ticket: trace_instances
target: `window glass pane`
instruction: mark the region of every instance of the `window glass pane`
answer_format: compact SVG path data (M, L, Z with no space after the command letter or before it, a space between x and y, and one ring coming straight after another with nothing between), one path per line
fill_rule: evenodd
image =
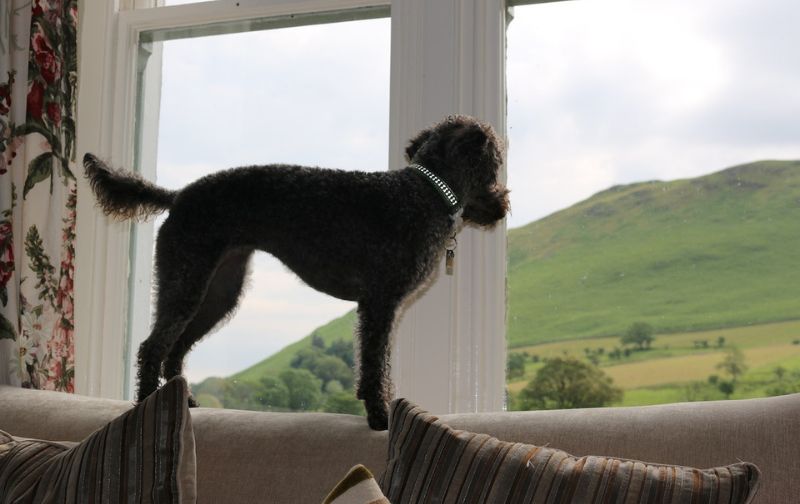
M560 2L516 8L508 30L509 187L513 190L509 237L508 387L513 409L642 404L773 395L800 390L800 307L795 290L800 283L800 124L800 32L796 28L800 5L790 0L738 1L725 0L640 2L631 0L602 0L594 2ZM560 375L590 388L587 401L556 390L545 379ZM604 385L608 376L620 392Z
M375 19L163 41L162 81L158 125L157 184L176 190L205 175L236 166L281 163L367 171L388 169L389 53L389 19ZM273 410L316 409L361 411L352 391L352 303L335 299L306 287L276 259L258 251L253 258L249 286L234 317L215 333L199 342L189 354L185 372L201 405ZM285 379L280 374L288 369L299 372ZM156 220L156 229L165 220L163 215ZM310 384L317 392L300 390ZM307 399L296 399L305 392Z

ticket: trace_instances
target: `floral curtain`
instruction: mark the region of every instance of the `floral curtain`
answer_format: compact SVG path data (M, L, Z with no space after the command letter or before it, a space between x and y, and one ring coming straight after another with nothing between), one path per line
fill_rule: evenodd
M28 387L72 392L74 388L73 291L76 202L75 159L75 97L77 74L77 0L1 0L0 5L0 382Z

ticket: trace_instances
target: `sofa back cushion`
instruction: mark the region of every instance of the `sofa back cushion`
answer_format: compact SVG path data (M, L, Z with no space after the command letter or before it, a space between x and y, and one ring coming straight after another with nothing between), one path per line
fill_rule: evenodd
M14 437L0 430L0 503L35 503L39 504L73 502L124 502L176 504L196 502L195 481L196 472L194 438L188 407L188 395L185 381L178 376L142 402L95 432L81 442L58 442Z
M600 456L576 457L554 448L501 441L489 435L453 429L408 401L401 399L394 402L391 409L388 464L380 486L390 501L396 504L459 502L505 504L549 502L601 503L612 502L662 503L746 504L752 501L758 487L759 470L751 463L739 463L707 469L659 464Z

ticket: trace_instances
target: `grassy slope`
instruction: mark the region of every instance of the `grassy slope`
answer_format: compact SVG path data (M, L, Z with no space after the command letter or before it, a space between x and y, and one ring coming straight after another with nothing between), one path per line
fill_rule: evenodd
M542 342L620 334L634 321L647 321L660 333L757 324L800 317L795 288L800 281L800 162L762 162L736 167L696 179L635 184L608 189L580 203L509 233L509 346L513 348Z
M540 343L620 334L633 321L643 320L652 324L659 333L693 331L711 328L742 326L800 318L795 286L800 282L800 162L767 161L740 166L695 179L666 182L647 182L611 188L571 207L520 228L509 230L509 316L508 341L512 349ZM311 344L309 336L233 377L250 381L284 370L298 348ZM355 315L351 312L316 330L328 344L338 338L351 338ZM573 342L580 349L591 344Z
M254 382L258 382L262 376L276 376L282 371L288 368L291 360L299 349L311 345L311 334L304 338L284 348L275 354L232 376L231 378ZM355 312L351 311L346 314L322 326L314 331L329 345L337 339L352 339L352 331L355 321Z

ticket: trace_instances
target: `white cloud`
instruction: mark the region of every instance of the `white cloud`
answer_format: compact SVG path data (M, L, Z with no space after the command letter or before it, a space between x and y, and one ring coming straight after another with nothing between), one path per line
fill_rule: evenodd
M769 0L764 3L722 0L653 2L610 0L602 2L562 2L518 8L509 29L508 72L509 104L509 184L512 190L512 227L525 224L615 184L654 179L665 180L695 176L758 159L800 159L800 58L794 48L800 46L800 35L786 19L799 19L800 5L788 0Z
M200 161L218 168L279 162L373 171L386 169L388 160L389 60L389 20L379 19L171 41L165 44L159 160L174 165Z

